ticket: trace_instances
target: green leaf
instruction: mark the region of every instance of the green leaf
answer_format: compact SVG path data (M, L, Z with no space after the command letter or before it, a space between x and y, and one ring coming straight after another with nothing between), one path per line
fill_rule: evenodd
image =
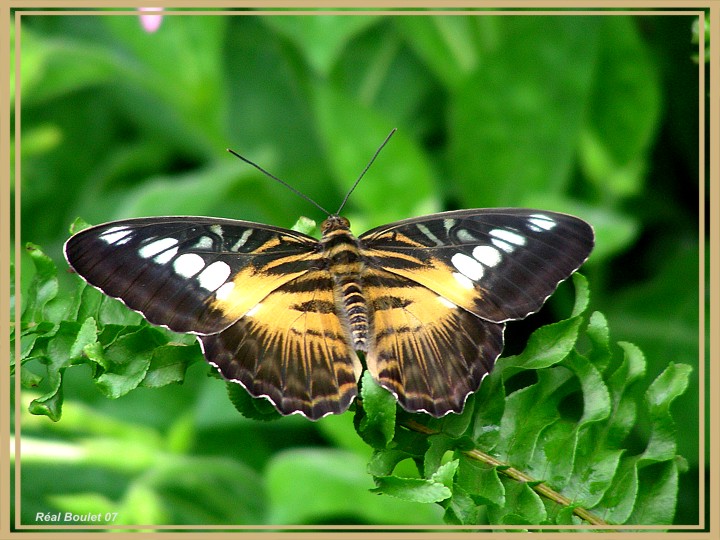
M411 478L402 478L394 476L376 477L375 482L377 487L372 491L378 493L383 493L406 501L422 503L430 503L443 501L451 497L452 493L450 489L442 483L431 480Z
M651 420L651 433L649 442L642 456L642 462L672 460L676 454L677 436L675 425L669 410L670 404L678 397L684 393L687 388L692 368L687 365L670 363L660 376L656 378L646 392L646 399Z
M643 524L647 523L658 524L672 524L678 497L678 469L676 460L670 460L655 464L642 470L639 477L640 487L635 505L631 514L626 523L631 524Z
M96 380L96 386L108 397L117 398L126 394L137 387L144 379L149 369L152 356L155 348L166 343L165 335L158 330L150 327L143 327L118 338L105 348L103 357L107 366L105 371Z
M62 390L63 378L65 370L72 365L81 361L86 347L95 343L97 339L97 331L94 319L89 319L81 325L75 322L64 321L54 328L52 335L48 335L43 338L43 344L44 352L35 352L46 366L46 376L43 384L45 393L31 402L30 409L33 414L45 415L57 422L61 418L63 395ZM34 384L40 384L40 381L34 378Z
M92 317L88 317L82 324L70 349L68 355L70 359L80 359L84 354L85 348L97 342L98 332L97 326L95 321Z
M173 383L179 383L183 382L187 367L194 361L198 360L201 355L197 347L171 344L158 347L153 351L149 366L141 385L146 387L155 388L167 385Z
M546 509L538 494L533 491L527 484L508 480L503 480L506 496L506 505L503 507L498 507L492 506L488 508L488 514L492 523L515 524L532 524L543 523L547 517Z
M61 378L58 377L52 391L45 395L39 398L33 399L28 408L29 412L36 415L42 415L46 416L51 420L55 422L59 421L62 415L63 395L61 382Z
M71 224L69 228L70 235L73 235L91 226L92 225L88 223L81 217L77 217Z
M375 450L368 464L367 470L370 475L381 477L390 475L398 464L409 457L408 453L402 450L390 448L392 449L385 449Z
M356 523L382 523L403 524L438 523L443 510L424 504L418 504L392 497L379 496L371 491L374 483L365 472L364 459L359 455L335 449L308 448L290 450L276 454L268 464L266 478L270 508L266 523L281 524L294 524L335 522L340 518ZM435 491L448 490L443 484L436 484Z
M492 372L484 378L479 390L476 394L471 436L478 446L488 451L495 447L500 437L502 419L505 412L506 402L506 392L503 381L503 361L499 361Z
M607 321L605 317L602 313L596 311L591 314L585 332L592 345L592 349L587 355L590 361L602 372L606 370L612 357L610 349L609 332Z
M532 369L538 369L552 366L560 362L570 353L576 342L582 319L575 317L538 328L531 336L525 349L520 355L503 358L503 370L508 372L511 368Z
M424 475L434 474L439 468L446 453L453 449L457 443L455 439L444 433L440 433L428 436L429 447L424 457L423 470Z
M494 17L482 24L488 32L476 31L480 60L474 72L463 80L451 97L449 104L449 129L450 145L448 159L452 177L459 180L458 187L464 203L470 207L515 206L526 194L564 192L571 177L577 138L583 126L584 106L592 89L592 70L588 69L600 46L601 18L554 16L550 17Z
M44 309L48 302L56 297L59 287L57 277L57 268L51 258L44 254L40 246L30 243L26 243L26 252L29 254L34 266L35 272L27 292L23 299L25 305L20 319L24 322L40 322L44 320Z
M453 496L449 499L443 502L446 509L444 516L444 521L449 525L481 524L479 516L479 508L474 501L463 489L456 485L453 490Z
M245 417L254 420L258 420L267 421L280 419L282 416L268 399L262 397L258 398L252 397L243 386L237 383L226 381L226 387L228 396L235 409Z
M459 464L459 460L455 459L440 466L430 477L431 480L444 484L448 489L452 489L455 477Z
M498 476L498 472L496 468L481 464L465 456L460 456L459 463L457 485L475 501L479 505L492 505L500 507L505 506L506 502L505 495L505 486Z
M501 425L500 440L495 450L503 459L517 467L522 468L526 466L530 460L541 431L559 419L558 405L564 394L560 389L571 379L572 375L566 368L556 367L537 372L538 382L534 384L512 393L507 399L505 412Z
M365 441L375 449L384 449L394 436L397 405L396 399L390 392L383 388L374 381L370 373L367 369L363 374L361 385L362 408L364 412L359 418L358 432Z
M578 428L583 427L586 423L595 422L606 419L610 413L611 409L610 395L608 389L603 380L601 373L584 357L576 353L572 353L567 356L563 364L570 368L579 380L583 396L584 408L582 416L578 422Z
M265 23L289 38L302 52L306 60L317 73L323 76L327 76L335 63L344 50L350 40L378 20L378 16L341 16L323 15L306 17L292 17L276 16L264 18Z
M576 272L572 275L572 279L575 291L575 303L571 314L571 318L581 315L587 310L590 300L590 293L587 278L578 272Z

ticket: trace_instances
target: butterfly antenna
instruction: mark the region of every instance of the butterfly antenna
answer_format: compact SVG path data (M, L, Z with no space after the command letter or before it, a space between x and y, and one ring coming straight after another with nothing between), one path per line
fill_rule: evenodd
M241 160L252 166L270 178L278 182L302 198L314 205L329 216L331 212L329 212L315 201L289 184L269 172L257 164L239 154L231 149L226 150Z
M365 174L371 166L381 151L391 138L397 130L397 128L393 128L386 138L374 154L353 185L346 195L336 214L340 214L340 213L348 200L351 194L355 189Z

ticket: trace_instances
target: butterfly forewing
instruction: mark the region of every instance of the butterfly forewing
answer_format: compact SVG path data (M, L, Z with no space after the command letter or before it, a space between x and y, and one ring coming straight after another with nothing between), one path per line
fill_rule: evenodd
M520 319L538 310L561 282L570 276L587 258L594 244L593 229L582 220L569 215L537 210L512 208L469 210L443 213L405 220L371 230L360 237L373 264L423 285L481 318L495 322Z
M127 306L139 312L154 324L165 326L174 331L201 334L215 333L230 325L275 289L305 272L317 263L316 242L313 238L288 230L239 221L194 217L161 217L135 219L113 222L83 230L69 239L65 246L65 255L72 268L91 284L110 296L121 299Z

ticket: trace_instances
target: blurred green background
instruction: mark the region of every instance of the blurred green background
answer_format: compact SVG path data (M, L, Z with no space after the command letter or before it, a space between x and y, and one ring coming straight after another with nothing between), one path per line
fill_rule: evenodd
M302 214L321 222L324 216L298 197L224 151L230 146L333 211L390 129L399 128L343 211L357 233L390 221L441 210L497 206L528 206L574 213L595 225L598 245L583 271L591 283L592 306L608 315L612 339L635 342L646 354L652 379L671 361L697 365L699 350L698 135L698 69L692 35L693 16L488 16L483 14L455 16L288 16L165 14L157 32L145 30L136 12L84 16L65 13L25 16L14 37L21 38L22 122L21 179L21 240L38 243L58 262L63 286L74 286L60 252L71 222L79 216L92 223L143 215L204 215L253 220L289 228ZM442 523L442 508L371 495L372 480L365 470L371 450L355 435L350 414L313 423L295 416L268 423L246 420L234 411L219 380L207 377L208 367L198 361L180 386L137 390L117 400L106 400L94 387L86 365L66 372L63 417L59 424L25 413L32 395L23 396L22 521L34 525L37 512L119 512L115 523L229 524ZM675 404L680 450L691 467L681 480L677 523L698 522L698 389L696 369L693 387ZM518 349L530 328L568 306L570 289L560 293L546 310L508 329L508 350ZM32 276L32 265L22 260L23 287Z

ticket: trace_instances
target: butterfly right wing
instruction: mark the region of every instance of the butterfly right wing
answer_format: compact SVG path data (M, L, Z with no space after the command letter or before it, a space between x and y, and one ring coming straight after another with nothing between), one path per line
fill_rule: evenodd
M317 241L311 237L288 230L249 222L198 217L154 217L111 222L86 229L72 236L65 244L65 255L71 267L89 283L111 297L120 299L130 308L141 313L149 322L183 333L206 334L219 332L240 318L272 291L306 272L317 263L316 249Z

